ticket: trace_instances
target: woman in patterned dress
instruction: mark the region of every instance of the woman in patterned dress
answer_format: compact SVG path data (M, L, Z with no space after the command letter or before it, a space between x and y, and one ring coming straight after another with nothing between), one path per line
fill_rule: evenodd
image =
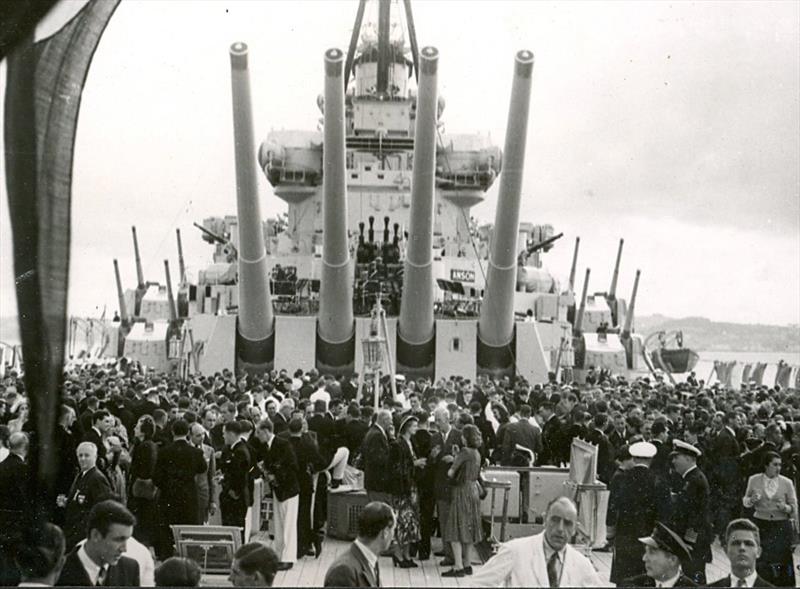
M410 557L410 546L420 540L420 527L419 506L416 482L417 470L424 467L426 459L417 457L411 441L418 428L418 419L413 416L408 416L402 422L399 428L399 435L390 448L390 464L393 470L393 505L396 512L395 540L396 546L395 553L393 557L394 565L403 568L411 568L419 566Z
M478 428L473 425L465 425L462 431L465 447L458 452L448 472L448 476L453 483L449 516L443 534L443 540L451 543L454 559L454 569L441 573L445 577L461 577L472 574L471 557L473 545L481 541L483 537L481 511L480 486L479 482L481 463L479 449L482 443L482 437Z

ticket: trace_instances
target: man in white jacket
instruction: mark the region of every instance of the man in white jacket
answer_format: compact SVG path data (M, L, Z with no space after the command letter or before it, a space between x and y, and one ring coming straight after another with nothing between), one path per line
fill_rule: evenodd
M601 579L591 562L567 542L574 535L577 522L577 508L569 498L561 497L550 503L546 512L544 532L534 536L516 539L502 544L497 554L481 567L470 581L470 585L478 587L585 587L608 586Z

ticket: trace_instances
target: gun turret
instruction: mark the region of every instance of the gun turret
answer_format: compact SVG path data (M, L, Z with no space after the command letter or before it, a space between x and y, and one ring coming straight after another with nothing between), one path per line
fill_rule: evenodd
M274 318L270 295L269 277L257 185L257 174L253 132L247 45L239 42L232 45L230 49L235 155L237 207L240 254L238 258L239 286L239 301L237 325L237 356L244 369L251 372L260 372L270 369L274 360Z
M183 253L181 237L180 229L176 227L177 246L178 250L179 272L179 284L183 285L186 281L186 274Z
M173 292L169 267L168 260L164 260L167 293L170 319L170 323L173 324L176 322L178 317L177 312L176 304Z
M514 337L514 299L517 269L517 242L521 194L534 57L530 51L524 50L516 54L514 75L503 156L504 160L502 171L491 246L491 253L485 295L482 303L478 329L478 365L480 369L509 373L513 368L514 357L510 345Z
M614 270L612 278L611 286L608 295L608 299L612 301L615 299L616 292L617 286L620 263L624 241L624 239L620 239L618 249Z
M325 98L323 158L323 263L320 290L320 303L318 319L317 356L317 365L319 369L332 368L345 369L353 363L355 351L353 304L353 279L349 251L347 228L347 216L344 85L343 78L344 54L338 49L329 49L325 54ZM370 217L370 245L374 240L374 217Z
M114 258L113 262L117 289L119 308L119 312L122 325L124 326L128 325L129 321L124 294L122 286L118 264L118 260Z
M433 220L435 186L437 85L438 51L432 47L424 47L420 54L420 72L415 129L409 240L407 244L397 343L397 358L400 369L406 373L417 371L432 374L435 349L434 296L432 258Z
M622 339L626 339L630 337L632 331L636 299L641 271L637 270L636 272L632 295L628 306L623 330L621 336Z
M580 336L582 332L582 325L586 307L590 274L590 270L588 267L586 271L582 294L578 312L576 316L573 331L575 336Z
M580 241L580 237L576 237L574 251L569 279L569 291L570 293L574 292L574 288L575 278Z

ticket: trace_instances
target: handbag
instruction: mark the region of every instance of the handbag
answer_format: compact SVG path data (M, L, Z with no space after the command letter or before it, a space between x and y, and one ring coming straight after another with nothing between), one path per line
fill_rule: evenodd
M134 481L131 491L134 498L149 500L154 500L158 495L158 489L152 480L153 479L143 479L139 478Z
M479 496L480 500L484 500L488 495L488 490L485 486L483 476L479 474L479 478L476 481L479 491Z

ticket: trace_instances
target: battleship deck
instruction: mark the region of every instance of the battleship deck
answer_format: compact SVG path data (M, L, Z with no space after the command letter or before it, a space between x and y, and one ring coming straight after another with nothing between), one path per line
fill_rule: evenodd
M470 587L470 577L458 578L443 578L440 573L451 568L438 566L439 558L419 562L419 568L405 569L393 568L391 558L379 558L382 585L388 587ZM307 557L297 562L291 570L278 573L274 581L275 587L309 587L322 586L327 569L337 557L348 548L349 542L333 539L326 539L322 555L319 559ZM713 546L713 562L706 566L708 581L712 582L729 574L729 561L719 543L715 542ZM589 557L604 581L609 579L612 557L610 552L593 551ZM201 586L231 586L226 576L218 575L204 575ZM795 550L794 561L797 570L800 558ZM269 544L268 536L259 538ZM438 540L434 539L434 547L440 546ZM473 562L479 566L480 560Z

